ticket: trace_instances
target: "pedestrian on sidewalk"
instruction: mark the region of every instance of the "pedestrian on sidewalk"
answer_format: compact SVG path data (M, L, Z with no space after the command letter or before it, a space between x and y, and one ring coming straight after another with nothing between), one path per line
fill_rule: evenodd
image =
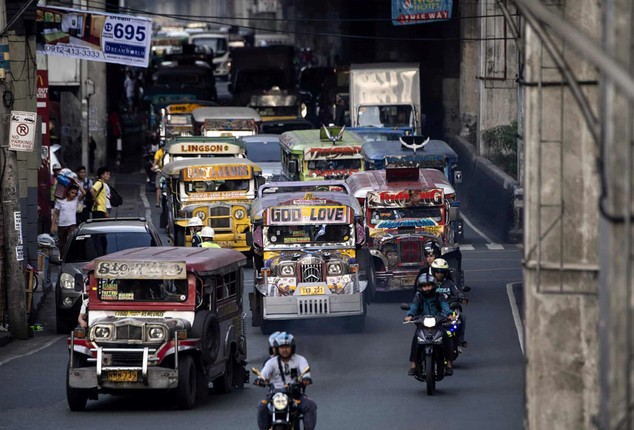
M91 189L91 193L93 197L94 203L92 209L92 219L101 218L108 218L109 214L108 207L110 206L109 201L110 191L107 183L110 179L111 175L111 170L107 167L103 166L98 169L97 174L98 178L97 180Z
M87 198L88 194L93 185L93 181L87 177L87 172L85 166L82 165L77 168L75 172L78 177L78 182L80 183L84 193L80 198L78 207L77 212L77 225L88 220L90 216L91 208L86 205Z
M59 239L59 248L62 255L68 238L76 228L77 222L76 217L79 201L83 198L85 193L80 183L76 179L74 183L70 184L66 192L66 197L62 199L57 199L53 213L53 217L51 231L52 234L57 234Z

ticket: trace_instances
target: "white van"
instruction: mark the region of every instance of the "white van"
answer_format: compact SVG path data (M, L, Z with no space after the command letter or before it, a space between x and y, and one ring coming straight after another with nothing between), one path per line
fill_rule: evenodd
M229 49L229 38L227 33L194 33L189 38L189 43L198 46L202 46L212 49L214 57L213 60L214 76L219 77L225 80L228 80L231 64Z

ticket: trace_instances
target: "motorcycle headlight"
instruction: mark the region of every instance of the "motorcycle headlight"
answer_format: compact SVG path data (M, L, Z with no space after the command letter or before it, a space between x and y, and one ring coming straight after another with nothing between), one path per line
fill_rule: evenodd
M272 401L273 405L276 410L282 410L287 408L288 404L288 396L283 393L277 393L273 395Z
M75 287L75 281L74 277L70 274L66 273L62 273L60 277L60 284L61 288L66 289L74 289Z
M246 214L245 215L245 211L241 209L239 209L235 211L234 215L237 220L240 220L244 218Z
M293 265L287 264L288 265L284 265L280 266L280 274L283 276L294 276L295 274L295 269Z
M423 323L424 327L431 328L435 327L436 325L436 319L432 317L427 317L423 319Z
M341 263L330 263L328 266L328 275L330 275L334 276L343 274L343 267Z
M95 339L109 339L111 335L111 330L110 326L104 325L98 325L93 328L93 334Z
M147 336L148 340L161 340L165 339L165 328L161 326L149 326L147 329Z

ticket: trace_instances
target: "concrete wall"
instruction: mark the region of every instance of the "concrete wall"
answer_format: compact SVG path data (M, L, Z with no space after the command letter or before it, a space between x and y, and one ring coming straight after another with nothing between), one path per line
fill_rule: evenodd
M597 148L579 108L568 87L563 85L538 87L539 82L560 82L564 79L542 43L543 33L526 27L526 81L538 84L525 87L525 194L524 257L526 348L526 421L528 429L591 429L598 412L599 397L598 386L598 255L599 245L597 204L600 184L596 169ZM596 40L600 40L600 5L592 0L581 0L550 7L550 12L571 23ZM568 65L577 80L593 81L599 78L595 67L582 59L551 33L549 27L545 31L553 37L558 54ZM598 111L598 86L584 86L583 91L591 106Z
M463 182L456 186L457 195L461 203L462 212L469 213L470 218L487 227L487 232L492 232L498 242L509 242L509 231L514 227L513 196L517 182L494 165L487 159L477 155L473 147L465 138L458 136L452 136L448 138L448 142L459 155L459 164L463 177Z

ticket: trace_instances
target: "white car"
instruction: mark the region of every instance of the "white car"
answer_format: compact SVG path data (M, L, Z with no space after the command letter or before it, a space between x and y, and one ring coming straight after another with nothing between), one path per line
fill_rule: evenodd
M251 136L243 136L239 139L244 142L246 147L247 158L257 164L262 168L262 173L267 182L272 182L281 180L282 171L281 158L281 152L279 142L280 135L272 134L258 134Z

